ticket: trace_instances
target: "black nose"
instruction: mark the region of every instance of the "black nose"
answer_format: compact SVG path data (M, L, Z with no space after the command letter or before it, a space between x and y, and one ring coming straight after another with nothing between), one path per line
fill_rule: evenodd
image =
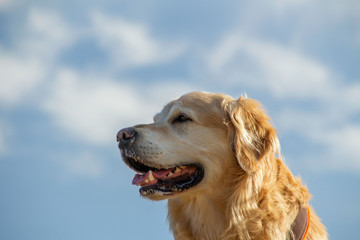
M117 142L125 143L132 139L136 134L136 130L134 128L130 127L131 128L125 128L121 130L117 133Z

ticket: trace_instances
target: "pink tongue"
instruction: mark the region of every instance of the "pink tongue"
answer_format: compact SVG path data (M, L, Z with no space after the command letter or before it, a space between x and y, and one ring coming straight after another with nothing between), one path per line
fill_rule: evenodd
M152 171L153 177L156 179L153 181L149 182L149 184L148 185L156 183L158 179L163 179L166 175L172 171L172 169L166 169L164 170L160 170ZM136 174L133 179L132 182L133 185L139 185L144 184L145 181L149 176L150 171L149 171L145 174Z
M157 179L161 179L163 178L173 170L174 169L165 169L163 170L159 170L153 171L153 176Z
M140 183L145 181L147 173L146 175L144 174L145 175L136 174L133 179L132 182L133 185L139 185Z

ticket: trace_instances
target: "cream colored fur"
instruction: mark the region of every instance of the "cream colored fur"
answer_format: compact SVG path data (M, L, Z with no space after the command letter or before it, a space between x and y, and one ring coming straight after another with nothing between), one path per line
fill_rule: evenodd
M149 196L150 199L157 200L168 198L168 217L171 229L176 240L185 239L208 240L229 239L273 239L283 240L288 239L291 233L290 229L300 207L308 206L310 195L299 179L294 177L281 159L280 147L275 129L271 126L269 119L261 108L260 104L254 100L245 98L234 99L226 95L197 92L187 94L165 106L162 112L156 115L153 124L134 126L141 136L138 143L139 149L145 157L142 161L155 167L171 167L182 164L195 163L201 164L204 168L204 178L199 184L183 192L169 196ZM311 240L327 239L327 231L311 208L311 218L309 230L306 239ZM190 117L193 121L180 124L173 124L173 119L183 113Z

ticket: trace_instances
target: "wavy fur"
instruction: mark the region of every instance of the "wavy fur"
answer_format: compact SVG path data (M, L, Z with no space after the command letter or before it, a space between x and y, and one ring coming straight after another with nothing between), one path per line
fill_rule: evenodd
M182 193L170 197L168 201L168 217L171 229L176 240L186 240L195 239L199 240L238 239L244 240L257 239L281 240L289 239L292 233L291 226L300 208L309 205L310 194L299 178L295 178L281 159L280 147L276 132L272 126L269 118L263 111L261 106L257 101L242 97L237 100L225 95L196 92L185 95L179 99L170 103L155 118L155 123L150 125L142 125L137 129L143 137L145 143L151 141L160 141L161 150L163 154L153 159L148 160L160 165L170 161L175 164L188 159L195 163L199 163L204 166L205 176L200 184ZM327 231L311 208L311 220L306 240L322 240L327 239ZM183 126L172 126L170 120L180 112L185 112L194 121Z

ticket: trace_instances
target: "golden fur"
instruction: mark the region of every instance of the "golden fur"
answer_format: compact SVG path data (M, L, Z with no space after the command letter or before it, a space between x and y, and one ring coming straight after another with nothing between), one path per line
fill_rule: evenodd
M289 239L291 226L300 208L309 205L310 195L299 179L294 177L281 159L279 142L275 130L270 123L268 118L257 101L242 97L237 100L225 95L199 92L187 94L165 106L161 113L156 115L153 124L139 125L134 127L142 136L139 144L146 153L146 163L159 167L179 165L185 162L198 163L204 167L204 178L199 184L185 191L169 196L149 196L150 199L157 200L168 198L168 217L171 229L176 240L237 239L277 239L282 240ZM311 218L310 225L306 239L310 240L327 239L327 231L311 208ZM171 121L182 112L191 118L191 122L174 126Z

